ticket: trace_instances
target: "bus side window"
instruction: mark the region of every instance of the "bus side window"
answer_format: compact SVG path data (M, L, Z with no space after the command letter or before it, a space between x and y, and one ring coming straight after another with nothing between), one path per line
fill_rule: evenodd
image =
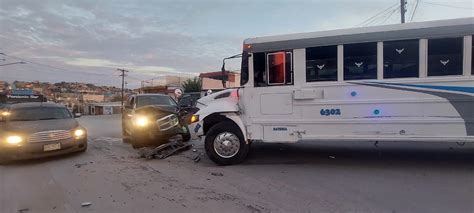
M462 36L457 38L451 38L429 39L428 42L428 76L435 76L458 75L462 75L463 71L463 40Z
M419 40L403 40L401 41L391 41L383 42L383 49L384 67L383 67L385 79L396 78L419 77Z
M472 46L471 52L472 50L471 59L471 74L474 75L474 35L471 36L472 42L471 40Z
M344 80L350 80L373 79L377 79L377 42L368 43L348 44L344 45Z
M285 52L277 52L275 53L271 53L267 54L267 58L268 76L268 85L278 85L285 84L286 80L286 74L285 69L286 71L285 62L286 56Z
M306 82L329 81L337 81L337 46L322 46L320 47L314 47L306 48Z
M294 76L293 69L293 55L291 51L278 51L280 52L262 53L253 53L254 67L254 87L261 87L279 85L292 85Z

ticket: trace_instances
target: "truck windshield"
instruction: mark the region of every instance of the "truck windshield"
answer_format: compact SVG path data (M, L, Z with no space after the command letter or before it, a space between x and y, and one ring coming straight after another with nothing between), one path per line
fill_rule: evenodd
M8 118L9 121L32 121L43 120L66 119L71 119L72 117L70 112L66 108L48 107L40 107L36 108L27 108L13 109L9 112L12 112Z
M174 100L167 96L143 96L137 98L137 107L141 107L151 105L157 105L176 106L176 104Z

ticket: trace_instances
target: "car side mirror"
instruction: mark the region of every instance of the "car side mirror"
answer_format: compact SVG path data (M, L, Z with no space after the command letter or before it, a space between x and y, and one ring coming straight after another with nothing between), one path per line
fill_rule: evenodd
M80 113L74 113L74 118L78 118L82 116L82 114Z

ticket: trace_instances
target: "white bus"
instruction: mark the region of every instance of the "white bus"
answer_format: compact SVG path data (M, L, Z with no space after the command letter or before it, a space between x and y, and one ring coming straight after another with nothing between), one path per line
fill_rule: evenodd
M241 88L222 91L200 99L197 105L199 111L193 116L190 130L195 136L205 136L205 146L208 156L215 162L222 165L239 163L245 158L251 142L290 143L301 141L393 141L460 142L474 142L474 86L473 49L474 18L457 19L317 32L253 38L244 41L241 72Z

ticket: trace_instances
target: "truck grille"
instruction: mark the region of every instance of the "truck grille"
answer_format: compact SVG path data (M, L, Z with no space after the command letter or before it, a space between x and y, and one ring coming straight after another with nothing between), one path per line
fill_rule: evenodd
M38 132L30 135L29 140L30 143L44 142L51 141L56 141L61 140L68 139L72 137L72 135L70 131L62 130L55 130L53 131L48 131Z
M157 119L157 123L160 129L160 131L165 131L170 129L178 125L179 123L178 117L174 114L170 114L170 115L164 117L158 120Z

